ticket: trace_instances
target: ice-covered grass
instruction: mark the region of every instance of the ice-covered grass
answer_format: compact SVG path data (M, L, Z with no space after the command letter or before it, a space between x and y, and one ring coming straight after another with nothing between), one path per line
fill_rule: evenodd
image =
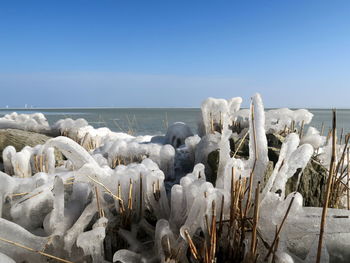
M237 97L229 100L209 98L202 105L202 122L196 135L183 123L175 123L169 126L167 134L163 137L141 136L137 137L122 133L115 133L106 128L95 129L84 120L64 119L49 127L43 115L7 115L0 122L15 128L49 132L58 136L41 145L24 148L17 152L11 145L3 151L4 172L0 172L0 262L47 262L47 259L65 262L261 262L314 262L318 256L322 262L346 262L350 256L350 210L338 208L350 208L349 193L349 166L348 135L344 144L335 144L332 137L328 139L313 127L304 132L303 127L311 121L312 114L305 110L280 109L265 111L261 96L257 94L252 97L250 110L239 109L243 99ZM298 192L303 171L312 158L331 171L328 216L322 216L323 208L303 207L303 196ZM283 137L277 161L271 168L268 152L270 147L266 136L269 132ZM297 175L295 191L287 195L286 189L289 179ZM54 149L65 155L65 160L56 162ZM320 232L320 225L325 226L321 247L317 242ZM243 146L249 151L246 156L241 155Z

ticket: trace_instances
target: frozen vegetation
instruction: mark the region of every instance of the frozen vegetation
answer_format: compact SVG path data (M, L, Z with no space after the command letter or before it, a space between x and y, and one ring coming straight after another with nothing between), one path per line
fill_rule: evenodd
M229 100L209 98L202 103L202 120L198 125L197 135L183 122L172 123L164 136L135 136L113 132L107 128L95 129L83 119L63 119L50 126L44 115L39 113L29 115L12 113L0 119L0 128L12 128L56 135L44 144L33 147L27 146L18 151L12 146L7 146L2 153L4 171L0 173L0 262L121 262L125 263L182 262L316 262L319 247L320 262L350 262L350 235L348 179L348 137L334 145L332 136L324 136L316 128L309 126L313 116L309 111L302 109L294 111L286 108L265 111L261 96L256 94L252 97L249 109L241 109L242 98L238 97ZM322 246L318 246L323 207L304 207L304 171L314 163L332 171L323 175L323 190L330 175L332 184ZM65 157L63 161L57 162L55 151L61 152ZM279 140L280 146L272 146L269 138ZM324 202L326 192L322 190L316 193ZM293 177L295 181L292 191L288 190Z

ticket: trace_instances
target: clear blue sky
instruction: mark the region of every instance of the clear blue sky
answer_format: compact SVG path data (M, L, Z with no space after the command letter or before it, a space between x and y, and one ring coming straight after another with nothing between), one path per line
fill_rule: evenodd
M198 107L203 99L209 96L228 98L241 95L247 104L251 95L256 92L262 93L266 107L350 107L350 1L295 1L272 1L268 0L246 1L163 0L159 1L99 0L94 1L58 0L31 1L4 0L0 4L0 106L21 107L25 104L41 107L98 106L133 107Z

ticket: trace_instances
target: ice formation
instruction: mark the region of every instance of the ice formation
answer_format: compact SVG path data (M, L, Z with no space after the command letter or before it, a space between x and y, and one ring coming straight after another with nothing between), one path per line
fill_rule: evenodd
M250 109L240 109L242 99L238 97L229 100L209 98L202 103L202 121L198 134L194 135L186 124L177 122L170 126L166 135L162 137L142 136L135 137L127 134L113 132L107 128L95 129L83 119L63 119L50 126L42 114L20 115L13 113L0 119L0 127L23 129L57 135L42 145L28 146L18 151L12 146L6 147L2 153L4 172L0 172L0 262L47 262L48 258L66 262L233 262L263 262L265 258L269 262L315 262L322 208L303 207L303 196L298 192L303 171L315 157L321 166L329 167L332 149L331 138L326 139L317 129L310 127L304 132L304 125L310 124L313 115L306 110L277 109L265 111L261 96L256 94L252 97ZM347 262L350 257L349 241L350 237L349 210L331 208L328 213L325 244L322 248L321 262ZM338 164L335 183L346 184L347 163L344 154L348 145L336 145ZM277 158L269 173L269 147L266 134L276 134L283 137ZM290 178L296 178L296 184L290 194L286 187ZM55 157L55 151L61 152L65 158L58 162ZM280 228L278 242L274 233ZM243 147L249 152L244 156Z
M14 112L10 114L7 114L1 118L0 119L0 129L7 129L9 128L25 130L37 132L45 133L50 131L50 127L47 120L43 114L42 113L26 114L18 114Z
M177 122L169 126L166 136L165 134L165 142L166 144L170 144L174 147L177 148L184 144L187 137L193 136L193 134L191 130L185 123L181 122Z

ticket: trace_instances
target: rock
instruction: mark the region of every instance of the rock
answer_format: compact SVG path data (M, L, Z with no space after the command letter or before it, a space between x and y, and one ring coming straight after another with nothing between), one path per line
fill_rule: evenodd
M280 148L270 147L268 147L268 156L269 160L273 162L273 166L275 166L278 161L280 152Z
M266 134L268 145L269 147L273 147L279 149L280 149L285 138L286 137L281 136L281 135L274 133L268 133L270 134Z
M298 192L303 196L303 200L304 206L315 207L322 207L324 199L324 195L327 181L328 173L327 169L312 158L311 159L305 168L300 180L300 184L298 188ZM298 170L294 176L288 179L286 186L286 195L296 190L296 186L299 172Z
M285 138L282 136L278 134L266 134L268 145L268 149L269 161L273 161L274 165L277 163L280 149ZM238 157L248 159L249 157L249 138L248 135L242 145L240 145L241 140L236 140L234 149L238 149L239 144L240 146L237 155Z
M30 146L33 147L39 144L43 144L48 140L53 138L39 133L15 129L0 129L0 160L2 163L2 153L5 148L10 145L14 146L17 152L18 151L19 151L26 146ZM63 158L62 154L55 151L56 160L62 160Z
M208 176L207 181L211 182L215 187L215 185L217 177L218 168L219 164L219 160L220 152L218 148L217 150L213 151L210 153L209 153L207 161L209 168L210 166L211 172L210 176Z
M272 173L273 173L274 167L275 164L271 161L269 161L267 165L266 170L264 176L264 182L261 182L260 190L261 188L262 190L265 186Z
M208 163L208 159L210 154L215 151L219 149L219 143L221 135L218 133L214 133L216 134L209 134L202 137L201 141L197 144L195 152L195 164L201 163L205 165L205 174L208 181L212 181L212 179L208 179L214 177L212 169ZM215 163L219 161L219 155L212 154L211 158L217 158L217 161L213 160L211 160L211 165L215 167Z
M229 141L231 154L229 155L232 157L234 153L236 148L235 149L236 146L233 138L230 138Z
M235 151L238 150L236 156L236 158L241 158L248 159L249 157L249 136L246 136L246 137L242 144L241 143L242 138L236 141L235 140L235 145L234 147Z

